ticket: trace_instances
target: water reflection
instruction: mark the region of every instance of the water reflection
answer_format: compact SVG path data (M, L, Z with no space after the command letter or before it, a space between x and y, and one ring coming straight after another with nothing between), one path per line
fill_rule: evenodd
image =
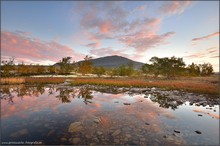
M48 94L48 96L51 96L55 94L59 94L55 96L57 99L63 103L70 103L72 99L73 99L76 97L84 99L83 101L85 104L92 103L92 101L91 101L93 97L92 92L93 94L92 90L87 87L80 87L78 88L61 86L63 87L57 87L53 85L45 86L41 84L37 84L34 86L27 86L23 85L13 86L2 86L1 91L1 99L3 100L7 100L8 102L8 103L12 104L14 103L13 98L16 96L21 98L22 100L24 96L33 96L38 97L43 94L45 93L45 89L47 90Z
M218 143L216 136L220 135L217 127L219 118L214 115L218 113L218 108L216 113L209 111L203 107L199 107L195 110L195 105L185 105L184 100L185 95L173 94L172 91L151 92L139 93L138 88L133 91L129 89L115 89L105 88L102 92L98 92L101 88L89 86L80 86L76 87L59 85L37 85L33 86L23 85L18 85L14 86L2 86L1 93L2 107L1 111L3 138L4 141L14 140L15 141L26 139L36 141L43 141L43 144L68 144L91 145L108 145L112 144L131 145L173 145L194 144L194 142L209 144L214 144ZM200 127L198 123L203 119L204 126ZM203 133L198 136L194 131L200 131ZM70 132L67 130L71 127L74 132ZM174 132L173 130L180 131L180 134ZM203 114L202 118L196 114ZM204 139L208 137L208 141ZM126 105L123 103L130 103ZM202 127L208 127L205 129ZM212 129L210 131L206 129Z
M91 101L92 97L93 99L92 92L89 88L85 87L80 87L82 88L79 88L78 98L82 98L85 100L83 101L85 104L92 103Z
M54 96L54 94L56 98L63 103L70 103L74 98L79 97L77 98L82 98L85 104L92 103L93 95L93 91L98 91L104 93L109 93L112 95L123 94L128 95L132 97L141 93L132 92L132 89L125 89L109 87L104 88L92 86L85 86L73 87L69 86L51 85L35 84L37 85L32 86L24 85L19 85L13 86L7 85L1 86L1 99L3 100L7 100L9 104L13 104L14 102L14 97L16 96L22 99L23 99L24 96L33 96L38 97L46 92L44 91L47 90L48 96ZM182 94L183 93L178 93L178 95L174 94L175 92L171 91L167 91L153 92L150 91L145 93L145 97L150 99L152 101L158 103L161 107L166 108L170 108L174 110L187 101L190 101L190 105L194 104L198 106L202 105L204 106L208 105L212 106L214 105L218 105L220 101L218 98L208 97L210 96L202 97L201 96L201 95L196 96L191 94L186 93L186 95ZM166 94L163 93L165 92ZM191 99L189 98L192 97ZM201 101L199 100L202 99Z

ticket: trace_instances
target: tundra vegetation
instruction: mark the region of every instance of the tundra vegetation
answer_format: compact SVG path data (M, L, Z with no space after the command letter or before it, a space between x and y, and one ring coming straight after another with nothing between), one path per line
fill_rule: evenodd
M171 58L166 57L164 58L152 57L149 64L145 64L139 69L135 69L132 63L124 64L114 68L106 68L102 66L94 66L91 61L92 58L88 56L85 56L84 60L79 63L71 61L72 57L68 57L62 58L58 63L49 66L26 64L23 63L15 65L13 57L8 60L2 60L1 69L1 84L22 83L60 83L65 81L66 79L73 80L73 85L91 84L96 85L105 85L125 87L160 87L168 89L181 89L189 91L193 91L202 93L215 94L219 94L218 85L218 77L214 75L212 65L209 63L197 64L193 63L187 66L182 58L170 57ZM71 75L73 74L82 75L81 77L77 76L74 78L69 77L65 78L53 76L54 75ZM46 79L45 77L40 78L30 77L33 75L48 75ZM83 78L88 74L93 75L92 77Z

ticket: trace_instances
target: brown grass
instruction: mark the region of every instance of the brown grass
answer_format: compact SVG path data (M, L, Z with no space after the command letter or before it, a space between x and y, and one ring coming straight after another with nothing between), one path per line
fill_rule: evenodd
M1 78L1 84L13 84L28 83L61 83L65 81L66 79L67 78L51 77L46 77L48 78L42 77L21 77L19 78Z
M104 79L92 78L94 79L88 78L77 78L71 83L74 85L82 85L84 84L101 85L115 86L122 87L155 87L164 88L169 90L176 89L180 90L181 89L187 91L202 93L213 94L219 94L219 91L218 84L207 83L207 82L194 81L186 80L188 81L180 80L159 80L149 81L137 79Z
M155 87L164 88L168 90L174 90L172 89L183 90L192 92L203 93L219 95L219 87L218 80L216 80L213 84L213 82L202 79L201 78L197 80L195 79L189 79L169 80L154 80L150 81L143 78L141 79L135 78L137 79L127 78L117 78L113 79L99 78L72 78L52 77L25 77L21 78L1 78L1 84L11 84L32 83L62 83L67 79L71 81L72 85L85 85L83 84L99 85L103 86L104 85L110 86L125 87Z

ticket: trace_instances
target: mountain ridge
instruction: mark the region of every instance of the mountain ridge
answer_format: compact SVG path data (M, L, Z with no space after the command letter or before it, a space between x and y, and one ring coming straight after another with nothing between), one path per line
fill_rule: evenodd
M107 56L91 59L91 63L92 62L94 66L99 67L104 66L102 67L109 68L115 68L120 66L124 64L125 65L129 64L127 63L132 63L135 69L140 69L143 64L144 66L144 63L132 60L125 57L120 56L116 55L111 55L113 56ZM76 62L76 64L78 64L82 62L83 62L83 60L81 61Z

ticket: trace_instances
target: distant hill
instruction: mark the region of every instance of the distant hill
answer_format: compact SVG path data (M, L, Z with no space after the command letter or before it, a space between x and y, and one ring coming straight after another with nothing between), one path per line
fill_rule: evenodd
M118 67L123 64L126 65L131 62L131 64L132 62L135 69L140 69L141 67L144 63L135 61L132 60L121 56L113 55L115 56L110 56L102 57L94 59L91 59L91 63L92 62L94 66L98 67L102 66L106 68L114 68ZM76 63L80 63L83 61L80 61Z

